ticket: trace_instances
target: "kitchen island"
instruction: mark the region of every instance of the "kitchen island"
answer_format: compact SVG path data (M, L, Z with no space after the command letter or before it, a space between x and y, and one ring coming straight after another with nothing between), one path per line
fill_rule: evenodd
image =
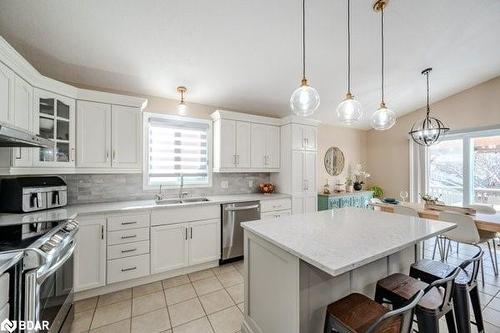
M244 255L245 259L245 310L242 330L248 333L322 333L326 306L330 303L352 292L358 292L373 297L376 281L396 272L408 272L410 266L419 255L419 242L452 229L456 226L451 223L428 220L412 217L351 207L308 214L287 216L277 219L266 219L242 224L245 231Z

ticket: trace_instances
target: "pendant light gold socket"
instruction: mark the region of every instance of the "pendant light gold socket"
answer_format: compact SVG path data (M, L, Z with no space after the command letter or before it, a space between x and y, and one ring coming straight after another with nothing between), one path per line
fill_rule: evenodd
M373 5L373 10L377 12L379 12L384 9L388 5L389 1L390 0L376 0Z
M383 100L380 104L380 109L385 108L386 108L385 102Z
M183 86L179 86L178 88L177 86L177 92L180 93L185 93L187 92L187 88Z
M354 96L350 93L352 92L347 92L346 95L346 99L345 97L346 100L353 99L354 99Z
M308 86L308 83L307 78L306 80L305 78L301 80L301 86Z

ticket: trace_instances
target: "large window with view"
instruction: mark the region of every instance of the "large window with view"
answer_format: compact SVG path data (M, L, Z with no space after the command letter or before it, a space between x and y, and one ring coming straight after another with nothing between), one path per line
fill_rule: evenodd
M179 186L183 182L184 186L195 187L202 187L211 186L211 170L209 160L211 145L211 126L209 121L205 120L163 115L146 114L145 118L146 150L146 159L144 167L144 184L146 188L156 188L160 186L173 187Z
M483 204L491 205L500 212L500 129L494 130L475 131L464 133L458 133L447 136L446 139L428 148L427 163L427 193L439 198L447 204L454 205Z

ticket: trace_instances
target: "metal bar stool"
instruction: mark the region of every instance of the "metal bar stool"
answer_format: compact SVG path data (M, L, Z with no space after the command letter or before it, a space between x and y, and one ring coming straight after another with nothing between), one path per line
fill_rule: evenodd
M424 294L424 291L418 292L401 307L395 310L390 311L382 305L359 293L353 293L329 305L328 304L325 322L324 333L409 333L411 332L414 309Z
M477 326L478 332L484 332L484 326L477 283L477 279L483 254L482 248L477 245L471 245L477 248L478 252L470 259L467 259L458 266L461 270L454 282L453 302L455 311L457 328L459 333L470 333L471 329L470 312L468 299L470 298L475 317L475 322L472 322ZM421 280L427 283L431 283L449 275L457 266L452 265L438 261L426 260L421 260L410 267L410 276ZM468 266L472 268L467 270Z
M429 284L404 274L398 273L393 274L377 282L375 300L380 303L391 303L394 308L398 308L416 293L422 290L424 291L424 295L417 305L416 310L417 321L419 332L431 333L435 332L439 332L439 319L445 315L449 333L455 333L456 329L453 308L452 297L454 286L453 282L461 270L457 268L445 278L437 280Z

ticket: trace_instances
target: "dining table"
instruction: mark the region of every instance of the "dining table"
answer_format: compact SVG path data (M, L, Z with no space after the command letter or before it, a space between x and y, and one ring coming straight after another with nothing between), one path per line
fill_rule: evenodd
M380 211L393 213L395 205L401 205L415 209L418 213L421 218L439 220L440 211L426 208L424 203L402 202L394 203L396 204L381 202L374 202L369 204L375 208L375 209ZM496 214L486 214L477 212L475 215L471 215L475 222L478 230L496 232L500 233L500 212L496 212Z

